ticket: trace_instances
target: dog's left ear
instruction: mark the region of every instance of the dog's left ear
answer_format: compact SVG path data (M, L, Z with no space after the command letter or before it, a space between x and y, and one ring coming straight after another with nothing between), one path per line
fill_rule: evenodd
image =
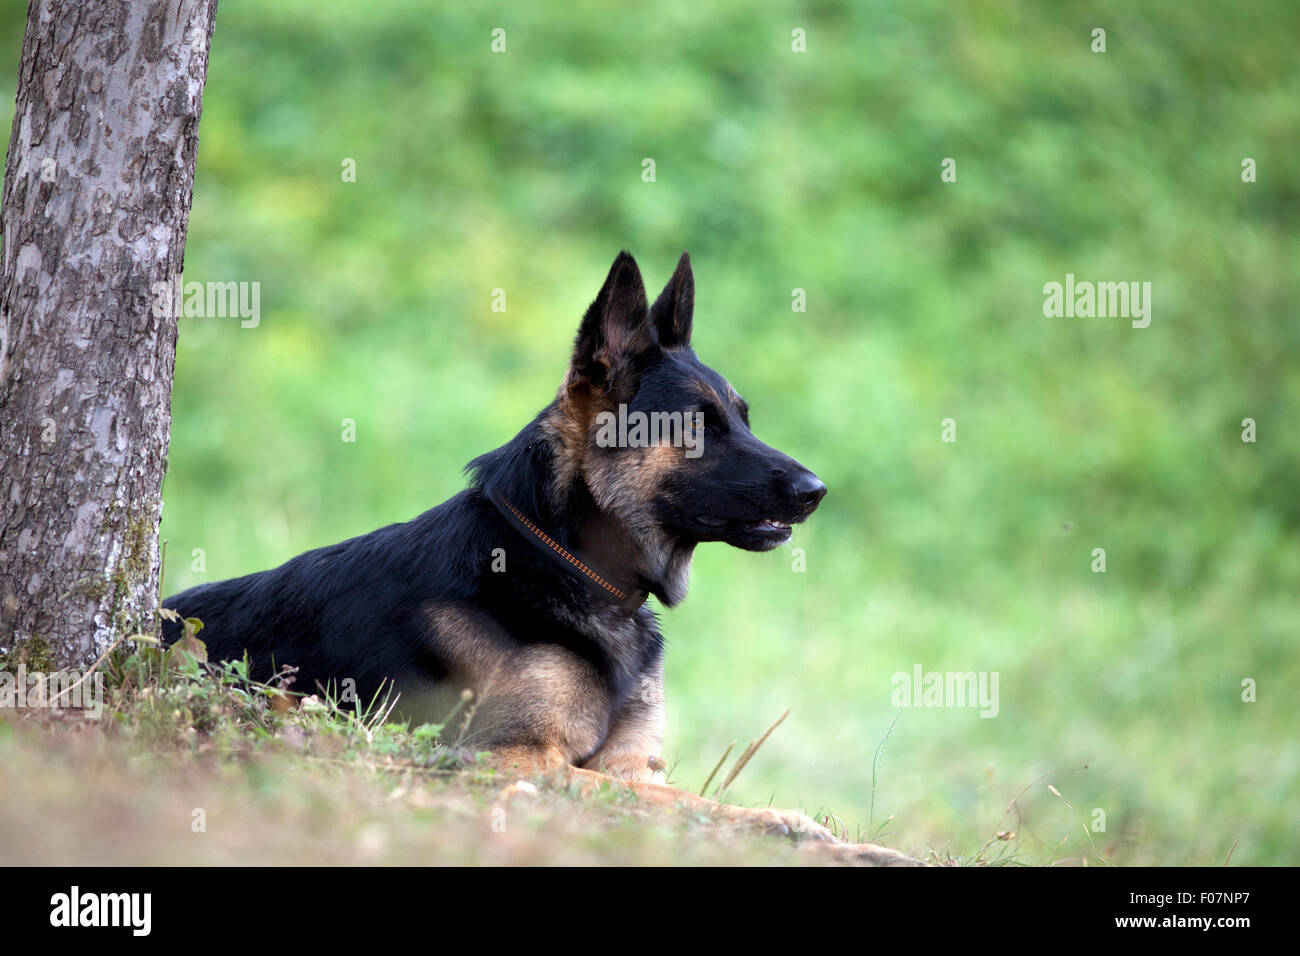
M578 332L566 389L575 393L593 389L611 401L629 400L635 392L641 363L655 348L654 334L648 318L645 289L639 268L631 255L625 251L616 258L596 299L588 309Z
M692 329L694 296L694 280L688 251L683 253L671 278L650 310L650 320L657 333L659 344L665 348L689 347Z

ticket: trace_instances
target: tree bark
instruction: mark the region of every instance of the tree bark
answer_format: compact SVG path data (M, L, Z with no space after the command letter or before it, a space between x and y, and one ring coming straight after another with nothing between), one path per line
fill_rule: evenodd
M121 634L156 631L162 479L166 468L177 326L172 306L155 309L157 284L179 282L193 186L199 119L217 0L30 0L0 210L0 619L0 660L25 647L48 667L86 666Z

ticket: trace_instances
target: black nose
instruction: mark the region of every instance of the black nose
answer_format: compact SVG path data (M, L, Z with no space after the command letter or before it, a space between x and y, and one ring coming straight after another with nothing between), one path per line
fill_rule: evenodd
M825 495L827 491L825 484L812 472L804 470L797 473L792 483L792 492L795 498L801 505L810 509L815 507Z

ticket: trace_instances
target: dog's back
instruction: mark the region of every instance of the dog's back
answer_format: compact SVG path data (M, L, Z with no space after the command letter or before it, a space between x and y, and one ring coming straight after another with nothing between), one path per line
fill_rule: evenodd
M204 623L200 636L211 660L238 659L248 652L253 678L266 681L284 664L298 668L292 689L312 693L351 678L359 695L367 703L386 679L390 683L415 672L433 680L443 676L438 661L418 652L424 643L419 608L428 602L462 599L474 591L473 577L465 572L470 562L455 560L471 543L473 517L468 490L408 522L391 525L359 537L301 554L277 568L223 581L196 586L165 599L163 606ZM170 644L183 634L180 622L164 622L163 639Z

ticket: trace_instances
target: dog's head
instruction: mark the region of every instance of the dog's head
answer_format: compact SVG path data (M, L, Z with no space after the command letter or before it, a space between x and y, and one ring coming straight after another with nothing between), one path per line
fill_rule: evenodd
M642 276L633 258L625 252L617 257L600 291L581 322L570 367L548 426L560 443L558 487L580 476L602 510L620 519L645 547L689 552L697 542L720 541L751 551L768 551L791 538L791 525L808 518L827 491L821 480L793 458L761 442L751 430L747 404L718 372L702 363L691 348L694 284L689 256L683 254L670 281L652 306L648 306Z

